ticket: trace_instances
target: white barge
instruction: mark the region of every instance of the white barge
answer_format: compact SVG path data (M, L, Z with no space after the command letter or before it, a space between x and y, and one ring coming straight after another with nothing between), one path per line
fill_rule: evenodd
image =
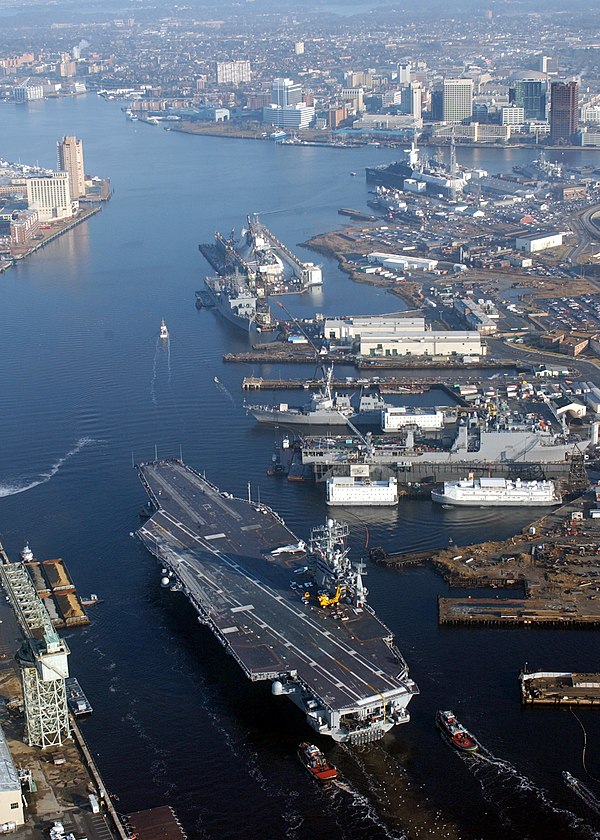
M477 478L471 477L455 481L444 482L443 488L431 490L431 501L441 504L457 506L519 506L523 505L534 506L551 506L561 504L562 498L555 483L549 480L531 481L524 481L518 478L513 480L496 477Z
M326 483L326 501L329 506L395 506L398 502L398 483L396 477L391 477L386 480L372 480L368 474L364 476L331 476Z

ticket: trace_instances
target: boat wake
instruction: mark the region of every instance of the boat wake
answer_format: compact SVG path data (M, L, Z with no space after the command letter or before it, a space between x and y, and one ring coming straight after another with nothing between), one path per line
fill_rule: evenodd
M537 786L526 776L517 770L510 762L498 758L480 745L478 753L459 753L461 757L479 783L485 800L496 808L506 822L527 837L541 837L558 836L575 840L600 840L600 833L571 811L560 807L551 800L543 789Z
M385 825L376 812L372 804L366 796L358 791L348 782L339 778L329 783L333 792L333 799L338 798L350 799L350 804L346 801L340 804L340 812L346 814L353 810L359 822L364 824L365 828L370 824L377 827L385 840L407 840L406 834L395 834Z
M236 405L234 397L232 395L225 385L215 376L214 378L214 382L218 390L227 397L234 407Z
M162 340L159 335L156 342L152 368L152 373L150 385L150 394L153 405L157 407L156 385L159 365L159 361L161 353L166 353L167 381L170 388L171 384L171 364L170 337Z
M96 442L93 438L85 437L79 439L74 447L63 456L53 463L50 469L33 480L17 480L13 483L0 484L0 498L9 496L25 492L49 481L54 477L65 463L71 458L76 455L86 446Z
M170 335L167 339L167 364L168 378L168 382L169 388L171 385L171 363L170 340Z

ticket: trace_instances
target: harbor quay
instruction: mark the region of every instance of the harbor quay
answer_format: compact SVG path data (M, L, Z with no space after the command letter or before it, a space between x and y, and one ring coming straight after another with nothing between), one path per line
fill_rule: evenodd
M95 595L81 599L62 560L37 561L27 544L18 560L11 561L0 544L0 580L5 597L0 602L0 787L0 833L16 832L28 840L91 840L151 840L158 825L165 840L184 840L184 835L173 811L167 806L127 816L119 813L114 803L118 798L109 792L78 720L93 711L76 678L68 676L69 645L56 633L56 628L74 628L90 623L81 603L98 605L102 601Z
M34 582L43 564L35 564L27 585L27 562L11 562L0 546L1 579L5 596L0 603L0 710L1 740L9 748L3 756L2 789L7 791L11 776L9 765L19 767L18 776L13 768L19 798L26 804L18 824L19 836L36 840L47 838L49 829L55 830L58 838L71 834L76 838L86 837L90 840L127 840L129 834L116 811L80 728L62 699L64 687L57 671L52 673L52 681L47 682L50 672L44 672L42 662L53 660L55 668L59 669L58 659L69 649L51 630L50 613L46 613L46 627L41 639L46 639L53 651L45 649L46 642L36 642L23 627L30 626L33 634L33 618L38 606L45 610L41 598L37 597ZM47 745L41 748L36 741L37 729L32 723L33 707L41 703L49 730L56 724L61 731L43 732ZM40 665L37 688L30 682L34 669L29 668L26 652L27 644ZM72 585L67 584L66 597L73 599ZM29 585L30 595L23 595Z
M380 549L371 550L371 559L378 564L400 569L419 563L429 563L453 588L497 590L496 597L468 595L438 598L438 618L441 625L549 627L600 627L600 572L597 567L600 541L600 521L593 513L597 510L595 489L576 498L525 527L522 532L506 540L459 547L454 545L439 551L429 552L388 553ZM523 596L507 598L503 592L520 588Z

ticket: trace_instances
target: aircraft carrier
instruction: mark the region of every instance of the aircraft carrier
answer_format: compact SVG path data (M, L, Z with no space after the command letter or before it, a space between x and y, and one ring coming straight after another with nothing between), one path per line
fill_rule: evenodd
M408 667L394 643L392 632L380 621L367 603L361 567L350 562L346 541L348 529L332 520L313 530L308 547L289 530L280 516L267 506L239 499L221 491L181 461L174 459L143 463L136 466L155 513L137 530L137 536L162 565L162 585L184 592L198 613L199 621L208 626L251 681L271 680L273 694L287 696L306 713L307 722L318 733L358 745L375 741L397 724L410 720L406 707L418 688L408 676Z

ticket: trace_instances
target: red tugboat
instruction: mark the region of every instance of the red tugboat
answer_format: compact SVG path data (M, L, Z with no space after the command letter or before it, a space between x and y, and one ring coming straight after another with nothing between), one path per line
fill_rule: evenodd
M471 752L478 751L479 745L475 739L458 721L452 711L436 711L436 724L441 731L445 734L453 746L462 751Z
M331 764L323 753L317 746L304 742L299 745L298 752L298 756L305 767L318 781L323 782L330 781L337 778L337 769Z

